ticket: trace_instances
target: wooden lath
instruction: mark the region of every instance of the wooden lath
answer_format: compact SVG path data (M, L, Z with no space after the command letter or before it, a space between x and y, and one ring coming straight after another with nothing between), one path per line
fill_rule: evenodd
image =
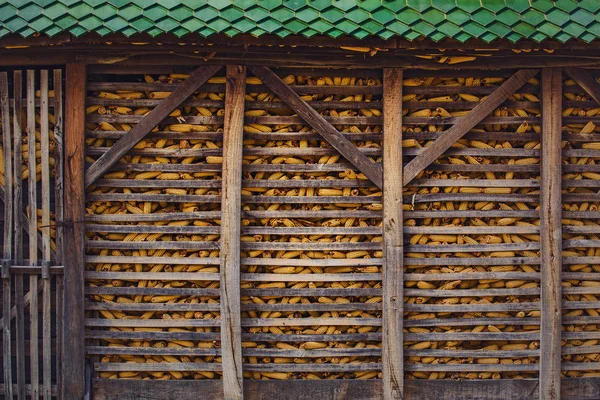
M465 116L460 118L458 122L450 128L405 166L403 176L403 185L408 185L416 176L445 152L458 140L464 136L512 95L540 71L533 69L531 70L521 70L516 73L491 94L483 100Z
M261 66L249 66L249 70L253 73L285 103L291 108L309 125L314 129L346 159L363 173L379 188L383 188L383 172L381 167L371 161L367 156L363 154L331 124L313 108L309 105L292 89L279 78L272 70L267 67Z
M171 114L171 112L190 96L202 85L212 77L222 66L211 65L199 67L164 100L160 103L146 116L94 163L88 169L85 176L85 188L89 187L113 165L141 140L153 130L160 122Z

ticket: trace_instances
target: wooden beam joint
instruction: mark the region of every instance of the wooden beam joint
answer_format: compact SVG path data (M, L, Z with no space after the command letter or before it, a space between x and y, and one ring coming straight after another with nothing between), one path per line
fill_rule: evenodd
M198 68L168 96L105 153L94 163L89 167L85 176L85 188L89 187L113 165L117 162L132 148L155 128L160 122L171 114L173 110L179 106L222 67L217 65L209 65Z
M383 172L381 167L371 161L367 156L362 153L332 125L307 103L291 88L280 79L272 70L267 67L261 66L250 66L249 69L253 73L286 104L291 108L339 152L344 157L352 164L368 177L375 185L381 189L383 188Z

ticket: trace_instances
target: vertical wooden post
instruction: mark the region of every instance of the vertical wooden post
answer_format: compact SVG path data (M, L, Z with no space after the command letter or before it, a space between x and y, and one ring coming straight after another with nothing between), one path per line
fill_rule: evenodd
M51 388L52 384L51 367L52 363L51 326L51 276L49 270L51 262L50 194L49 133L49 93L48 70L40 70L40 117L41 178L42 233L43 252L42 257L42 270L41 275L43 288L42 297L42 374L43 378L42 393L43 398L49 400L52 398Z
M542 72L542 124L541 147L541 185L540 189L541 205L541 222L540 227L541 247L541 345L539 399L551 400L560 398L561 350L561 288L562 242L561 218L562 214L561 195L562 165L561 152L562 107L562 68L545 68Z
M14 102L13 117L13 123L14 153L13 157L14 181L13 189L14 193L14 208L13 216L14 226L14 257L17 265L23 265L23 227L26 223L23 212L22 149L22 114L23 110L22 93L22 71L14 70L13 89ZM23 333L16 335L16 348L17 392L18 399L26 399L25 359L25 338ZM15 274L15 295L16 315L15 319L17 332L25 332L24 280L22 274Z
M38 266L38 246L37 223L37 195L36 136L35 81L35 70L27 70L26 86L27 106L27 130L28 152L28 190L29 222L29 264L33 266ZM37 274L31 274L29 278L31 298L30 299L30 354L31 398L39 398L39 357L38 328L39 324L38 315L39 306L38 299L38 290L34 289L38 287L38 278Z
M63 120L63 96L62 73L62 69L55 69L53 75L53 86L55 93L55 105L53 110L55 119L54 129L55 145L55 208L56 234L56 263L63 266L63 229L64 213L63 205L64 182L63 167L64 149ZM62 360L63 306L63 277L59 275L55 278L56 286L56 304L55 308L56 312L55 322L56 328L56 356L55 367L56 371L57 393L61 394L62 382Z
M6 122L2 125L3 142L4 172L4 189L5 194L4 203L4 233L2 261L3 303L3 350L4 394L6 399L13 399L12 380L11 331L11 319L10 315L11 305L11 278L9 268L11 264L12 254L12 231L13 227L12 214L13 210L12 175L12 148L10 126L9 94L8 93L8 77L6 72L0 73L0 109L2 120ZM23 333L17 332L17 336Z
M63 343L62 400L83 399L85 388L84 378L85 364L84 329L84 226L83 222L85 211L84 173L85 173L84 152L86 74L86 64L66 64L65 133L64 137L65 151L64 208L65 216L63 262L64 262Z
M404 376L403 343L403 231L402 193L403 187L402 178L403 174L402 153L402 83L403 73L401 69L393 68L385 68L383 78L383 132L384 136L383 147L383 232L384 248L383 279L383 334L382 339L383 399L402 399L404 395L403 374Z
M246 68L242 66L227 66L225 112L223 142L222 184L222 199L220 267L221 279L220 287L221 317L221 339L224 399L243 399L243 391L240 295L240 238L241 228L240 224L243 142L243 130Z

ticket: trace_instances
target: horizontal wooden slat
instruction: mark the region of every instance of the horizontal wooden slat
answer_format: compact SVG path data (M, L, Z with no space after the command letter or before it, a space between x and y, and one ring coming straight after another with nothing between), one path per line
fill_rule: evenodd
M450 398L454 400L470 400L476 398L480 400L520 400L525 399L538 400L537 379L465 380L430 380L425 383L421 379L409 380L405 384L405 397L426 400L436 400ZM244 380L244 397L253 400L265 400L289 398L293 396L296 400L328 399L333 393L338 393L337 397L341 400L351 399L358 400L368 400L382 397L381 379L363 380L343 379L345 380L292 380L281 381L271 380ZM95 397L99 400L105 400L117 398L124 400L139 400L142 392L144 400L186 400L199 399L214 400L222 398L222 381L192 380L187 381L173 380L130 380L94 379ZM596 399L600 397L600 378L572 378L562 380L561 389L561 399L568 400Z

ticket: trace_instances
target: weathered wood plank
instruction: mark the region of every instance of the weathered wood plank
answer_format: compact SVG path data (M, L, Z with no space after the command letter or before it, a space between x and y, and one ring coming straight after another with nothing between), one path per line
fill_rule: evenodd
M84 328L84 233L85 197L84 174L84 150L86 75L86 66L82 64L67 64L66 69L66 78L69 83L66 88L64 151L65 155L64 185L65 191L64 203L65 217L64 240L64 292L62 360L62 377L63 377L61 398L67 400L82 399L85 393L84 377L85 355Z
M56 248L56 263L63 266L63 250L64 230L63 226L64 218L64 165L63 114L63 94L62 69L55 69L53 72L53 87L55 94L53 111L55 120L54 127L54 140L55 150L54 154L55 166L54 186L55 192L55 206L56 236L55 240ZM62 393L62 374L63 320L63 276L55 277L56 289L55 323L56 335L55 380L57 384L57 393Z
M227 66L225 112L223 140L223 158L221 215L221 249L220 253L221 267L221 339L223 374L223 391L225 400L243 399L242 345L240 299L240 247L241 221L239 213L241 206L244 106L244 102L246 86L246 68L241 66L231 66Z
M402 399L404 395L403 320L404 281L403 276L403 212L402 181L397 177L402 176L403 167L402 162L402 89L403 71L399 69L384 69L383 84L384 145L383 150L383 239L384 243L383 276L383 308L382 371L383 399Z
M13 220L13 198L12 185L13 179L12 174L13 170L12 159L12 140L10 126L10 120L8 78L7 72L0 72L0 114L4 122L2 125L5 193L4 204L4 233L2 261L3 309L3 315L6 316L3 320L3 372L4 382L10 382L10 385L5 385L4 390L5 399L13 399L12 374L11 324L9 316L11 307L11 276L9 270L12 258ZM21 333L17 332L17 336Z
M279 381L247 380L243 382L247 399L258 400L287 399L304 400L322 399L327 400L370 400L382 397L382 380L297 380ZM423 380L408 380L405 384L405 399L436 400L442 399L465 400L520 400L524 399L539 400L538 391L538 379L523 379L517 380L503 379L501 380L432 380L424 382ZM198 399L215 400L223 398L221 381L159 381L95 379L94 383L96 400L193 400ZM565 400L590 400L600 398L600 378L575 378L562 380L561 397Z
M562 210L561 199L561 167L562 163L561 152L561 140L562 122L561 117L562 103L562 70L558 68L550 68L542 70L542 106L543 110L542 129L544 133L541 138L542 147L541 164L541 224L540 228L541 240L541 337L540 378L539 394L540 398L551 400L560 398L561 350L561 259L562 247L561 214Z
M336 129L322 117L319 113L304 102L296 92L282 81L280 78L267 67L250 67L251 71L263 81L270 89L293 109L293 110L319 133L337 150L351 163L357 167L362 172L378 187L382 189L383 175L382 170L378 167L367 157L362 153Z
M403 178L404 185L408 185L422 170L432 163L460 138L488 116L494 110L538 72L538 70L520 70L505 82L497 89L482 101L470 112L465 116L460 118L453 127L447 130L443 135L428 146L426 151L415 157L404 169Z
M170 96L158 105L146 116L126 135L113 146L92 165L88 168L85 178L85 186L88 187L106 171L109 167L115 163L142 139L177 107L221 68L220 66L211 66L201 66L195 71L182 83L172 92ZM85 96L83 102L85 108Z
M13 155L14 183L13 187L14 197L13 217L14 219L14 257L18 265L23 265L23 229L28 223L22 211L23 197L22 167L22 133L23 129L22 124L22 113L17 112L13 112L13 127L14 149ZM25 399L26 394L25 361L25 344L24 335L16 335L16 353L17 393L18 399ZM17 332L25 332L25 312L24 289L23 275L18 274L14 276L15 286L15 320ZM23 83L22 78L22 71L15 70L13 76L13 93L15 109L23 111L22 90Z
M48 74L48 70L40 70L40 119L41 178L42 233L43 244L42 265L42 283L43 287L42 296L42 353L43 357L42 362L42 395L45 400L50 400L52 396L51 392L52 380L51 368L52 362L51 349L52 345L51 340L51 291L50 282L51 276L49 272L51 243L50 222L50 188L49 139L49 116L48 93L49 89Z
M44 253L44 242L38 234L37 223L37 178L36 139L35 74L35 70L27 70L26 90L27 102L27 129L28 151L28 167L29 173L28 184L29 250L29 263L33 266L38 266L38 244ZM30 337L35 339L30 341L31 389L32 393L32 397L37 398L39 394L39 325L38 310L39 300L38 291L31 290L30 310L37 310L30 313ZM38 275L33 273L30 277L30 288L34 288L38 286Z

